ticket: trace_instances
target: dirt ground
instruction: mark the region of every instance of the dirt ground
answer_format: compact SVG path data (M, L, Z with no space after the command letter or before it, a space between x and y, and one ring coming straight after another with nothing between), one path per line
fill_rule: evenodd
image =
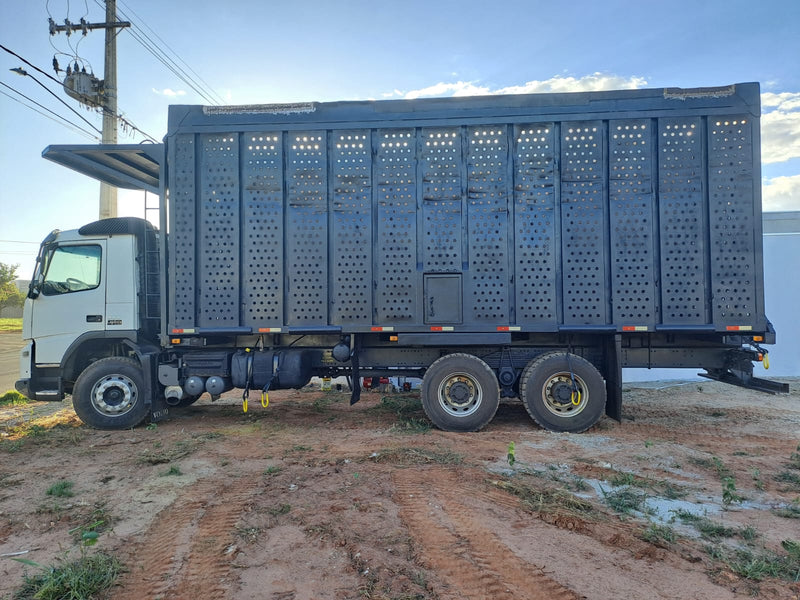
M800 598L800 585L790 571L800 567L789 551L800 538L800 382L794 379L790 396L769 396L708 381L661 389L626 388L623 423L606 419L584 434L555 434L538 429L519 403L502 405L494 421L480 434L455 434L429 429L413 395L370 392L351 408L346 393L307 390L272 393L268 409L253 395L246 415L235 393L213 404L205 398L160 423L119 432L100 432L81 426L68 405L37 404L0 409L0 597L11 598L29 567L10 559L12 554L44 565L81 555L77 543L82 531L99 532L99 543L83 552L105 551L119 557L127 570L105 597L117 599L449 599L668 599ZM48 495L47 489L61 481L73 482L71 498Z

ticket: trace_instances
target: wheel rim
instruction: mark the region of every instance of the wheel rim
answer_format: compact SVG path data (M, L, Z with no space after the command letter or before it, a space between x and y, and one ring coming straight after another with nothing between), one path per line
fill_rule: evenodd
M584 380L577 374L566 372L560 372L553 375L546 380L542 388L542 399L544 405L550 413L560 417L574 417L582 412L589 402L589 389ZM578 393L573 392L573 377Z
M120 416L130 411L136 404L138 396L138 388L132 379L120 374L112 374L102 378L92 387L91 400L93 408L100 413L107 416Z
M483 398L483 388L475 378L466 373L459 372L452 374L441 382L438 389L438 398L441 408L450 415L457 417L465 417L471 415L479 409Z

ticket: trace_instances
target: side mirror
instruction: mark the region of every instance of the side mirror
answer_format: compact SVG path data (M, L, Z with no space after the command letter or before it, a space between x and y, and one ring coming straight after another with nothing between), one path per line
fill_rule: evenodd
M37 279L31 281L28 292L27 297L32 299L36 299L40 295L41 287L43 283L43 276L39 275Z

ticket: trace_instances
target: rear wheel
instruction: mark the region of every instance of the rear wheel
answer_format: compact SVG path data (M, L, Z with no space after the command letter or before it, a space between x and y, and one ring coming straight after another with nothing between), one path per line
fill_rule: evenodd
M602 416L606 402L606 392L605 383L601 374L590 362L578 356L564 352L550 352L533 359L524 370L520 380L520 395L528 413L540 426L551 431L579 433L593 426Z
M134 427L144 420L148 411L146 403L142 369L138 362L129 358L109 357L97 361L88 366L80 375L75 384L72 396L74 409L81 420L89 426L100 429L124 429Z
M489 366L482 360L469 354L455 353L440 358L429 367L423 378L421 394L423 407L430 420L440 429L459 432L478 431L491 421L498 409L500 393L497 378Z

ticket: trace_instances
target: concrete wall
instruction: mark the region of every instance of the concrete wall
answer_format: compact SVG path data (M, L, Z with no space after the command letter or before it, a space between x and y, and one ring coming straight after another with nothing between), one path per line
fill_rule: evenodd
M764 254L765 301L766 315L777 331L777 345L768 347L771 367L767 372L762 365L755 365L755 375L761 377L800 376L800 212L777 212L763 214L764 236L763 240ZM702 369L624 369L623 380L628 382L683 379L687 380L702 379L695 374Z

